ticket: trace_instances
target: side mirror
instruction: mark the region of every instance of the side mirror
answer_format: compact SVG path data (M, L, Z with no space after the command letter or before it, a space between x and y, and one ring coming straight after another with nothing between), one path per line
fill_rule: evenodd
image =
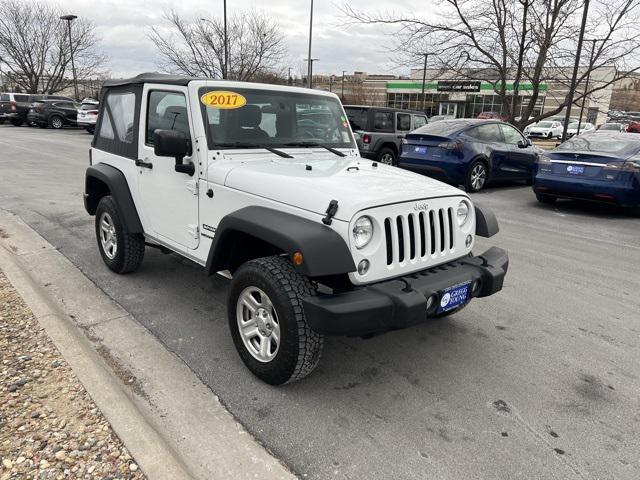
M521 148L526 148L532 145L532 141L529 139L525 139L527 140L519 140L517 144L518 147Z
M175 171L181 173L186 173L192 176L195 172L195 167L192 163L184 164L183 161L184 157L191 154L191 142L183 132L172 130L166 130L156 129L153 134L154 148L154 152L156 156L175 157Z

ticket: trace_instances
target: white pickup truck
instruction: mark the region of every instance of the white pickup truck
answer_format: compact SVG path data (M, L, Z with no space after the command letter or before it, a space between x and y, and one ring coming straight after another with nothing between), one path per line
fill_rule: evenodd
M471 254L476 234L488 237L499 231L494 214L472 203L467 193L435 180L360 157L347 117L336 94L292 87L148 74L143 74L131 79L106 82L101 95L100 108L87 171L84 200L87 212L95 217L95 229L99 251L108 268L120 274L139 269L147 246L181 255L203 266L208 274L221 273L231 278L228 299L228 320L235 346L247 367L263 381L276 385L303 378L317 366L325 335L370 336L409 326L458 311L473 298L489 296L501 290L508 265L508 254L496 246L477 256Z

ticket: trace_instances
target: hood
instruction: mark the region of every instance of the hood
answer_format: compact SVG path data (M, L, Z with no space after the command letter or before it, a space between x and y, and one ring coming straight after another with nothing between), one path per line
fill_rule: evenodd
M453 195L467 196L463 191L428 177L378 163L375 168L372 161L355 156L339 157L324 150L306 149L302 152L286 151L296 158L282 158L270 153L246 152L225 153L225 158L234 164L229 168L224 181L225 186L324 215L331 200L337 200L339 206L335 218L340 220L349 221L358 211L375 206Z

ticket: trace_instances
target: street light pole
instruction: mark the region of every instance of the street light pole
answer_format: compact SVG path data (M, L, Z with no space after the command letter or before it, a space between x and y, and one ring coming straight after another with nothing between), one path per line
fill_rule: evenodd
M308 81L308 88L312 88L312 73L313 63L314 59L311 58L312 44L312 37L313 15L313 0L311 0L310 7L310 18L309 33L308 56L308 71L307 75Z
M579 135L582 121L583 113L589 85L591 69L593 64L593 60L597 39L591 39L592 44L592 48L588 68L583 95L577 131L577 135Z
M308 71L308 88L312 88L313 65L313 62L320 60L317 58L311 58L305 61L309 62Z
M423 70L422 89L422 110L424 113L425 107L425 91L426 73L427 67L428 53L424 53L424 66Z
M65 15L60 17L60 19L66 21L68 26L68 30L70 49L72 67L74 86L75 99L79 101L78 94L78 89L76 73L74 61L74 52L72 39L71 32L71 22L76 19L77 19L77 15Z
M229 52L228 47L228 43L227 20L227 1L225 0L223 2L224 31L224 45L225 57L224 64L223 79L227 79L228 77Z
M589 6L589 0L584 0L583 14L580 32L579 34L576 57L568 97L567 109L565 115L565 120L563 128L562 141L563 143L566 139L568 126L574 95L574 91L576 87L576 83L581 53L584 37Z
M345 80L345 76L346 70L342 70L342 76L341 95L341 101L344 101L344 92Z

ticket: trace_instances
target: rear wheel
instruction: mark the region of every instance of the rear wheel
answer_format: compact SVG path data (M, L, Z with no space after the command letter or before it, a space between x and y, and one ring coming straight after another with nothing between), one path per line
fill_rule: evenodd
M465 190L468 192L478 192L485 186L488 178L488 171L487 164L481 160L477 160L472 163L467 172L465 183Z
M95 133L94 132L94 127L86 127L86 131L91 134Z
M38 123L37 126L40 128L45 129L49 126L45 123Z
M543 194L536 194L536 199L541 203L548 204L552 204L556 202L557 198L555 197Z
M394 166L396 165L396 155L395 151L387 147L383 147L378 154L377 159L378 162Z
M52 115L49 120L49 124L52 128L56 129L60 129L64 126L64 122L62 118L61 117L57 115Z
M19 126L23 125L24 121L22 120L11 120L11 124L14 126L19 127Z
M144 237L140 234L131 234L125 232L116 204L111 195L103 196L97 207L95 218L95 230L99 250L105 264L113 271L120 274L128 273L137 270L143 261L145 250Z
M244 264L234 273L227 301L228 319L232 337L236 348L243 362L254 375L269 384L279 385L302 379L313 371L319 362L323 345L323 337L310 329L306 321L302 305L302 297L314 295L315 291L309 279L297 273L289 260L279 255L252 260Z

